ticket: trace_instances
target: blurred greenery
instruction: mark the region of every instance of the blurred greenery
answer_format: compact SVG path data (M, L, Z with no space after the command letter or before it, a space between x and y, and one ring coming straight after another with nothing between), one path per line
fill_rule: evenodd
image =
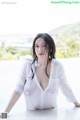
M56 57L59 58L69 58L80 57L80 41L72 40L73 39L69 40L68 40L64 42L64 46L62 41L61 43L60 41L58 42L57 40L56 45ZM61 48L61 46L62 46L62 47Z
M74 23L61 26L55 29L50 30L49 33L52 37L53 35L53 39L55 40L56 46L56 50L57 48L56 53L56 57L59 58L69 58L80 57L80 22L76 22L78 23Z
M56 58L71 58L80 57L80 22L77 23L73 24L72 24L61 26L48 32L53 38L55 42L56 46ZM17 47L6 46L4 42L4 41L1 42L0 51L0 60L11 60L24 59L31 58L32 54L31 50L28 46L28 48L24 47L21 46L20 48L19 46ZM29 43L30 42L31 44L32 40L31 42L30 40L34 39L30 37L30 38L27 39ZM21 45L25 45L27 41L25 43L24 40L23 40L21 44ZM18 43L17 39L16 38L16 43ZM5 41L6 43L6 40Z
M56 58L67 58L80 57L80 41L71 39L69 39L65 41L64 42L59 40L55 42L56 46ZM15 47L7 47L3 46L5 47L0 47L0 52L1 50L0 55L0 59L3 60L11 60L24 59L28 59L26 58L32 55L31 53L31 49L23 48L24 49L19 49Z
M23 49L25 48L21 49L17 49L16 47L0 47L0 52L1 50L0 55L0 59L3 60L12 60L23 59L25 55L25 59L26 58L28 57L26 56L31 54L31 51L28 49Z

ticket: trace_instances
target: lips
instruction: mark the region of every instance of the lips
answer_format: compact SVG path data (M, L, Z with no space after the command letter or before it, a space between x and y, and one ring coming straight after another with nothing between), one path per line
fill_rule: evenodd
M45 55L43 53L39 53L39 55Z

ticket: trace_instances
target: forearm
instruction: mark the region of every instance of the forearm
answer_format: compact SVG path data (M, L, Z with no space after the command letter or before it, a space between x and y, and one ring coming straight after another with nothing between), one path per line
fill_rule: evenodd
M4 112L8 112L9 113L12 108L15 104L21 95L22 94L17 93L19 92L14 91L12 96L5 110L4 111Z

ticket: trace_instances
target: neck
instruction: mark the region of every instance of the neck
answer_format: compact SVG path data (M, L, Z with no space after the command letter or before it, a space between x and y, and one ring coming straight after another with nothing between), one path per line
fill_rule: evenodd
M48 61L46 60L48 59L44 60L39 60L38 58L38 66L46 66Z

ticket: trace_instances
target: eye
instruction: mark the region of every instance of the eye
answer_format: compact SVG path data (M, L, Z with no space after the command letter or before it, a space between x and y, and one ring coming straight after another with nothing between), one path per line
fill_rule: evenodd
M46 48L46 45L44 45L42 46Z
M45 47L43 48L48 49L48 46L46 44L42 46Z
M35 48L38 48L40 46L36 45L35 44Z

